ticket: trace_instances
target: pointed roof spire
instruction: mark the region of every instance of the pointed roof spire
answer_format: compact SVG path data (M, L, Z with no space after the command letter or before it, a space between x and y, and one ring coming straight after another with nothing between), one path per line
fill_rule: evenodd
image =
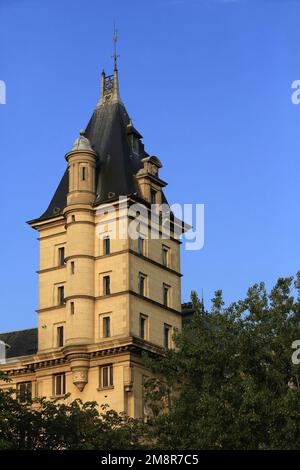
M114 22L114 33L113 37L114 47L114 54L113 59L114 57L114 65L113 84L113 100L115 101L119 101L120 98L119 93L118 71L117 66L117 59L119 56L117 53L116 42L117 44L117 31Z
M113 37L114 47L114 56L113 54L114 62L114 71L117 71L117 58L120 56L117 53L116 42L117 44L117 31L115 27L115 22L114 25L114 33Z
M114 23L114 33L113 37L114 47L114 55L112 56L114 60L114 68L113 75L105 75L105 71L103 69L101 76L101 92L100 99L97 106L98 107L105 103L117 102L121 102L119 91L119 85L117 63L117 59L119 56L116 49L117 35L117 31Z

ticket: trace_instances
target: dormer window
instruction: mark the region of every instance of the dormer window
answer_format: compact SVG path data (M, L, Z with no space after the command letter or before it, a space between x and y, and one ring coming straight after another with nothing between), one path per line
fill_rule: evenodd
M151 204L156 204L157 196L157 191L155 191L155 190L151 188L150 193Z
M139 141L135 135L132 135L132 151L137 154L139 154Z
M163 199L161 190L165 187L167 183L160 179L158 172L162 165L160 161L157 157L153 156L147 156L141 160L143 167L137 172L136 177L142 197L153 205L160 205Z
M133 153L139 155L140 151L140 146L142 145L140 141L140 140L142 137L140 133L135 129L131 120L127 126L127 133L129 142Z

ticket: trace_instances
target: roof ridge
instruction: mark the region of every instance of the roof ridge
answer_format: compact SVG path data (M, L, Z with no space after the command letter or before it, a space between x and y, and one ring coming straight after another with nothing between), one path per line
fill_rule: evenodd
M38 327L34 327L32 328L28 328L16 330L8 331L4 332L0 332L0 336L4 334L14 333L27 331L38 330Z

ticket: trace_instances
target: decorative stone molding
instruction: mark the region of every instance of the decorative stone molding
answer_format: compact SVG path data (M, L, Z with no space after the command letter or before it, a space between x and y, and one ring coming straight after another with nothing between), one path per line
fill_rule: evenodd
M82 390L88 381L88 370L90 366L90 361L100 357L121 355L125 353L132 353L139 356L143 351L147 351L150 357L155 357L160 356L164 353L163 349L159 346L144 340L138 337L132 336L127 338L125 344L121 343L112 347L106 346L102 349L86 351L86 347L78 346L74 345L66 346L63 351L59 351L59 357L53 357L53 353L49 353L47 358L38 355L33 356L34 362L24 363L20 362L7 364L5 370L10 376L15 376L34 373L46 368L50 368L64 365L69 366L74 374L79 371L87 371L87 375L82 374L75 377L76 381L84 383Z
M84 354L83 353L79 354L69 355L70 366L72 373L72 379L74 384L78 389L81 393L83 391L85 386L88 382L89 359L89 354Z
M72 367L72 374L73 382L79 390L81 393L88 382L88 368L85 367L81 368L74 367L73 369Z

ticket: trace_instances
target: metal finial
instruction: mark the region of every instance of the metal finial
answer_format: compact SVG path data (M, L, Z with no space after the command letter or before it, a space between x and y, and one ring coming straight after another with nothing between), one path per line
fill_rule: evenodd
M114 62L114 70L117 70L117 58L120 56L118 55L117 54L117 50L116 46L117 40L117 31L115 27L115 22L114 25L114 33L113 37L114 47L114 56L113 54Z

